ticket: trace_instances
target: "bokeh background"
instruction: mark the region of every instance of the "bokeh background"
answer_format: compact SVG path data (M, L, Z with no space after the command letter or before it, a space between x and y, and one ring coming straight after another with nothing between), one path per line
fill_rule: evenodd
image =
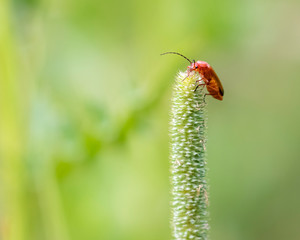
M136 239L151 240L170 239L169 218L169 194L168 123L172 85L177 71L186 69L189 62L175 55L159 56L162 52L177 51L192 59L207 61L214 67L224 85L225 96L222 102L208 97L208 159L210 190L211 239L233 240L300 239L300 156L299 152L300 136L300 23L300 1L248 0L244 1L230 0L203 1L165 0L142 1L138 0L84 1L58 0L0 0L0 229L0 240L132 240Z

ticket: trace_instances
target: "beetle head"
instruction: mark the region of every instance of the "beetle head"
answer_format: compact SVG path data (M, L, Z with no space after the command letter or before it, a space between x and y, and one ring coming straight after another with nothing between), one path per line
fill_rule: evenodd
M207 62L201 61L194 62L196 61L194 61L189 67L188 65L188 70L191 71L196 71L201 72L206 69L210 68L210 66Z

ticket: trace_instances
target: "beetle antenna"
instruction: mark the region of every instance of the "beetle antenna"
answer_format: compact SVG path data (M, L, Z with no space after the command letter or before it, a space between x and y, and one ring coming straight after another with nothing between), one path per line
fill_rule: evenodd
M176 52L166 52L159 55L171 54L175 54L181 56L190 62L191 65L192 63L192 61L188 59L188 58L181 54Z

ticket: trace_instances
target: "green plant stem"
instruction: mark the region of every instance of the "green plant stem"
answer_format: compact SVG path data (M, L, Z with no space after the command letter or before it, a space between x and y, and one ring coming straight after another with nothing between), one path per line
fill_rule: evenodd
M197 85L196 80L199 79L199 75L194 74L185 79L187 73L179 73L175 85L172 99L171 122L171 171L172 193L172 225L173 239L179 240L192 239L202 240L207 239L207 233L209 228L208 221L208 200L206 174L207 171L206 166L205 155L206 150L205 146L206 140L205 134L206 130L206 120L204 94L201 86L195 91Z

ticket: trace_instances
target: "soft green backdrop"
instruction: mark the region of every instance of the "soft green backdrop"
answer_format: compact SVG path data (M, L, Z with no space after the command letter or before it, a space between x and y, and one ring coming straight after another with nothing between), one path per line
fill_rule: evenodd
M168 123L172 85L177 71L186 69L188 62L177 56L158 56L164 51L177 51L193 59L207 61L214 67L224 85L225 95L223 103L208 97L208 159L210 187L211 239L216 240L293 240L300 239L300 146L300 46L300 1L247 0L243 1L231 0L205 1L163 0L143 1L139 0L83 1L59 0L0 0L0 236L0 240L170 240L169 219L169 196Z

